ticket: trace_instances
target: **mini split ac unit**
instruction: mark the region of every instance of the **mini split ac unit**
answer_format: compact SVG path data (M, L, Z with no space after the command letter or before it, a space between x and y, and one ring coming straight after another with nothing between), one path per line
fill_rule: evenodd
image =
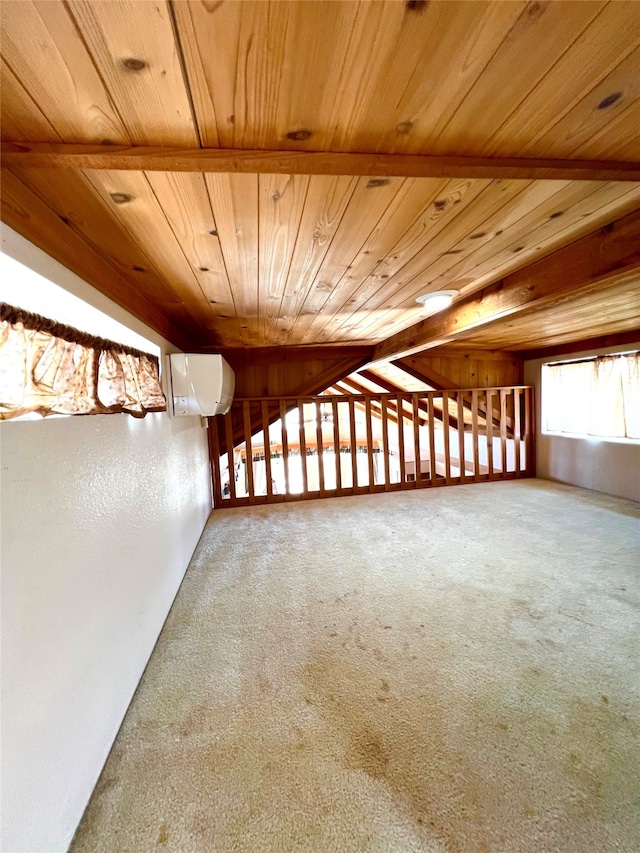
M205 417L228 413L232 402L235 389L235 374L222 355L204 354L176 353L170 355L170 365L173 407L174 416L190 416L197 415Z

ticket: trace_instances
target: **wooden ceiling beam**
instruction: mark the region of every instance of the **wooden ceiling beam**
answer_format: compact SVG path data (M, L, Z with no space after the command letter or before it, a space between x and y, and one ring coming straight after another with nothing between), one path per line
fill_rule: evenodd
M428 318L390 337L376 345L371 363L399 358L455 341L472 337L480 330L525 311L530 312L567 302L577 295L596 293L604 283L640 281L640 211L636 211L614 222L457 303L448 310Z
M640 328L631 331L579 340L574 342L547 347L517 352L516 354L526 360L530 360L542 358L546 359L581 352L586 352L599 349L608 349L615 350L628 345L637 345L640 341Z
M544 180L640 181L640 163L634 162L481 157L289 150L291 151L136 146L35 142L3 142L1 147L2 165L14 168L27 168L185 172L335 175L385 177Z

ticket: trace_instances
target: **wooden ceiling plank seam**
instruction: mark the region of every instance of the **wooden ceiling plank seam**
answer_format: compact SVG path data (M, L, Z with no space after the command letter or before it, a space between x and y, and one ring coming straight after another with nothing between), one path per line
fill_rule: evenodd
M33 139L42 137L41 141L54 139L62 143L63 139L41 109L31 94L26 88L4 56L0 56L0 61L2 70L0 90L2 94L0 106L2 118L1 123L3 138L28 138ZM30 131L25 132L26 126L30 127Z
M212 315L207 305L203 312L204 302L195 295L201 293L200 286L177 241L143 173L130 173L90 172L84 174L111 212L120 221L136 243L144 250L145 244L150 243L154 246L155 265L165 278L173 282L179 296L196 324ZM122 203L111 200L113 195L120 195L125 198ZM150 200L153 210L144 211ZM175 269L176 257L181 268L179 272Z
M218 238L211 235L211 226L214 220L210 205L210 201L203 176L180 173L154 173L144 174L158 203L199 284L213 318L226 328L227 336L230 331L236 339L241 340L239 321Z
M482 327L525 310L536 310L542 306L556 303L580 293L598 290L602 283L631 280L635 283L640 265L640 212L636 212L579 240L526 268L509 276L497 285L493 285L448 309L392 336L376 346L373 360L384 360L405 355L463 337L471 336Z
M337 284L341 279L345 270L361 252L371 232L376 228L386 209L400 191L404 183L404 179L396 180L387 179L383 185L372 184L365 178L360 178L346 208L316 277L295 324L298 339L304 343L326 306L333 298ZM351 228L349 241L345 240L343 226ZM312 299L320 284L323 285L319 299ZM357 250L352 247L358 245Z
M574 241L597 228L609 223L620 215L624 215L638 208L640 200L640 186L625 194L629 199L629 203L613 202L601 211L597 210L587 219L577 221L582 223L581 228L568 226L559 232L555 232L541 247L536 241L532 251L519 253L508 253L506 261L480 275L478 267L469 271L465 277L463 287L459 286L460 282L449 278L439 277L430 281L430 289L447 289L452 287L461 291L462 295L470 295L489 283L523 268L552 253L562 246ZM414 287L406 298L411 301L426 287ZM376 329L370 324L368 333L371 338L376 337ZM395 329L406 321L406 319L394 322L391 328ZM399 302L402 297L402 292L396 291L395 297ZM403 290L406 294L410 289L410 285ZM596 195L604 191L595 190ZM565 222L563 217L559 222Z
M7 170L3 173L2 220L8 225L99 291L135 316L166 339L183 349L199 343L198 334L191 330L191 335L186 333L135 290L134 285L122 276L118 269L84 240L80 234L66 226L49 206L35 195L18 177ZM64 230L64 239L51 239L51 235L58 235Z
M517 149L525 142L525 128L529 116L533 116L538 125L548 115L547 124L538 131L539 135L547 133L596 86L610 75L615 69L640 44L640 38L620 45L619 31L620 15L616 4L608 3L597 15L574 42L563 53L513 113L495 130L489 143L483 147L483 153L501 156ZM625 27L640 33L640 18L636 27L626 22ZM562 79L564 86L558 87L558 79ZM611 15L611 22L605 21Z
M285 344L290 336L298 316L313 285L317 274L327 253L357 184L357 178L341 176L312 176L295 247L280 306L280 315L289 318L288 328L279 335L277 344Z
M385 210L358 253L335 286L345 291L342 295L343 302L332 315L328 315L323 326L318 329L317 334L322 335L327 325L331 325L333 334L338 334L358 311L359 304L363 297L358 295L371 277L380 281L380 287L390 276L389 258L393 259L395 250L409 230L419 230L434 202L442 196L447 197L446 188L451 182L446 180L428 179L407 179L399 191ZM337 327L332 318L348 304L355 306L344 317ZM437 181L436 186L432 185L425 195L423 180ZM408 229L400 223L407 212L412 220ZM342 283L352 279L353 284L345 288Z
M238 318L234 316L230 317L225 315L220 319L220 311L214 307L208 294L206 277L209 273L208 269L199 269L190 259L182 240L175 216L169 214L161 202L147 174L143 173L144 178L163 218L166 222L193 278L197 282L198 292L193 293L197 300L199 294L200 298L210 315L212 320L224 319L224 328L218 326L214 330L221 341L229 342L231 336L234 343L241 342L240 325Z
M459 241L469 238L473 233L481 233L485 222L499 216L505 207L515 202L532 187L530 183L496 181L482 188L478 194L472 195L467 205L461 204L447 228L440 228L435 235L388 280L387 284L390 288L394 288L393 297L397 304L404 300L412 302L414 318L424 309L415 305L415 298L422 293L428 292L432 289L429 282L422 283L432 263L431 259L433 250L440 254L454 250ZM361 326L361 332L375 338L379 336L377 330L383 327L389 328L388 313L377 313ZM374 296L361 307L363 311L378 308ZM473 216L473 223L467 220ZM430 254L425 258L427 250ZM399 309L391 308L392 312ZM398 325L397 320L392 325Z
M25 170L17 177L68 226L78 233L80 237L98 253L108 258L112 266L116 267L124 277L131 280L132 286L139 287L147 298L154 298L163 311L173 304L181 304L181 299L169 282L155 266L153 258L139 245L129 247L129 234L105 206L102 199L85 178L82 172L74 173L71 181L66 173L62 182L56 170ZM136 276L134 282L131 272L144 273ZM96 213L102 217L98 222L95 218ZM100 239L96 242L97 233Z
M522 154L544 152L543 156L557 156L559 135L564 141L568 140L565 150L570 150L573 158L579 151L592 150L589 141L602 135L610 138L610 124L614 117L624 122L623 115L640 97L640 83L638 79L640 68L640 47L637 47L622 60L609 75L595 84L576 105L545 134L538 135L533 142L522 150ZM614 100L608 106L602 107L610 96L614 96ZM596 159L604 153L599 149ZM637 134L637 126L630 131ZM640 146L636 151L636 160L640 151Z
M443 206L436 201L427 206L426 212L416 217L406 231L396 242L387 256L386 277L383 282L374 276L357 285L352 291L360 293L360 301L347 318L353 325L353 316L358 317L357 324L359 333L377 319L371 314L375 307L376 294L392 292L402 271L443 232L484 192L491 186L492 182L453 181L451 188L442 196ZM367 284L373 277L373 294L369 294ZM327 343L329 335L320 333L317 338Z
M247 174L205 174L205 179L214 215L223 256L240 321L240 330L246 343L258 346L263 343L258 336L257 308L259 299L258 258L258 176Z
M419 154L401 154L257 149L234 149L136 144L132 145L95 143L12 141L6 140L2 142L2 158L6 165L16 168L67 168L88 170L135 171L186 171L218 173L340 175L376 178L439 178L477 180L546 180L638 181L640 177L640 162L605 159L572 159L521 157L496 157Z
M175 10L174 0L165 0L165 2L171 25L175 46L186 94L188 101L192 123L199 147L203 148L203 143L196 112L194 98L189 78L183 42L181 36Z
M75 26L64 5L59 2L34 3L23 0L19 3L3 2L2 7L2 52L6 61L10 63L17 77L59 135L67 143L95 142L107 138L112 142L128 144L132 141L113 106L112 100L83 41L79 38Z
M281 307L309 190L310 176L259 176L259 234L259 256L260 282L268 295L261 301L265 308L261 326L261 336L267 344L277 343L277 329L281 321Z
M610 192L614 199L611 203L616 206L616 219L619 204L622 208L622 216L630 211L625 209L622 199L637 193L640 187L624 192L625 184L592 184L585 186L580 182L572 182L549 199L524 215L515 225L522 227L513 234L513 227L503 228L501 234L495 234L484 244L478 246L478 250L467 254L449 270L432 281L432 285L438 289L449 287L454 280L471 280L473 289L478 289L491 281L537 260L540 252L550 253L554 244L559 246L578 238L605 223L600 214L600 197ZM530 220L540 219L542 213L542 220L531 230L525 230ZM598 207L588 217L589 209L598 198ZM467 264L468 259L476 262L472 267ZM556 231L559 224L564 226L563 231ZM469 292L469 288L462 287L462 293ZM577 195L576 201L570 199Z
M498 121L506 114L510 114L544 76L557 60L558 51L564 52L567 41L574 41L604 5L596 2L588 4L575 4L570 7L561 7L556 4L527 4L508 34L493 51L489 61L430 148L435 152L457 150L462 154L461 145L454 140L464 138L464 131L460 135L460 127L467 130L473 128L473 137L481 140L491 136L492 122L498 115ZM534 43L537 47L535 54L526 64L521 61L524 43ZM509 79L509 86L504 86L504 79Z
M67 0L66 7L118 111L132 141L139 144L200 144L194 125L185 82L183 78L168 5L164 2L131 4L124 0L112 0L105 4L82 0Z

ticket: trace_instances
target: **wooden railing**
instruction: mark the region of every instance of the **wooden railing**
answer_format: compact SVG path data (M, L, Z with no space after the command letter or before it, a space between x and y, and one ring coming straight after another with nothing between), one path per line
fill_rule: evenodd
M215 508L229 507L507 479L530 476L534 473L533 387L513 386L507 387L393 394L331 395L297 398L256 398L235 400L229 414L209 419L209 439Z

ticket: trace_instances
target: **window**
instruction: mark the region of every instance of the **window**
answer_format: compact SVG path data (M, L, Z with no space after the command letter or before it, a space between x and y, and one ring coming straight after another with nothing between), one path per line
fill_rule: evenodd
M640 441L640 352L630 352L542 365L543 432Z

